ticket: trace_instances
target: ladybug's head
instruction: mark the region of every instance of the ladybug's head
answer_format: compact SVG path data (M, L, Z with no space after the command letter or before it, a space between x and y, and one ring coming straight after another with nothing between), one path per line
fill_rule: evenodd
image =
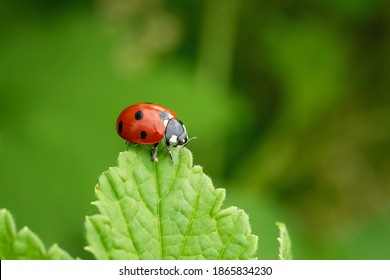
M165 133L165 137L167 141L171 143L174 146L181 146L185 147L187 145L188 141L188 135L184 125L181 121L174 118L173 118L168 121Z

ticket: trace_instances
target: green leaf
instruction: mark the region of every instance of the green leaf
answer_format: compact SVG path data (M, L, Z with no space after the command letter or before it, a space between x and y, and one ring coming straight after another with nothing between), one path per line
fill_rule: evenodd
M53 260L69 260L73 259L69 253L68 253L57 245L58 244L53 244L49 249L47 253L48 259Z
M174 163L171 163L166 151L160 147L159 162L152 162L150 158L150 149L142 145L130 146L130 150L120 153L117 167L110 168L101 175L95 191L98 200L93 203L101 213L86 217L87 249L98 259L253 259L257 249L257 236L251 234L248 216L244 211L233 207L220 209L225 197L225 189L214 189L210 178L204 174L200 166L193 166L191 152L184 148L172 148Z
M48 252L39 237L26 227L16 233L16 227L12 215L5 209L0 209L0 259L28 259L32 260L47 259L72 259L70 255L61 249L57 245L53 245Z
M277 239L279 242L279 259L282 260L292 260L291 245L291 241L285 224L283 223L277 222L276 225L278 226L279 230L280 231L279 236Z
M5 260L3 259L7 259L7 256L11 255L13 239L15 238L16 234L16 228L15 223L10 213L5 209L0 209L0 259Z

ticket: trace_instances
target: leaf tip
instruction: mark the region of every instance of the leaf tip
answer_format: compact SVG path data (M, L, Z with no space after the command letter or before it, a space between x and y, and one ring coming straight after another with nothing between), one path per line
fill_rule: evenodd
M292 258L291 245L291 241L287 228L285 224L280 222L276 222L276 224L279 229L279 236L277 239L279 243L279 259L282 260L291 260Z

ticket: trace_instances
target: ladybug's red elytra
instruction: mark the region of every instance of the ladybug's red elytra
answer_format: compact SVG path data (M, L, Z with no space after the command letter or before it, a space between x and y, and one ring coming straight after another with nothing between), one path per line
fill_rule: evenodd
M185 126L181 121L177 119L176 114L172 111L162 106L151 103L137 103L126 108L121 112L116 122L116 128L118 135L128 142L136 144L154 144L151 153L151 157L152 161L157 162L158 160L157 153L158 145L165 137L166 147L172 161L173 159L170 149L170 145L177 146L186 146L188 142L188 135Z

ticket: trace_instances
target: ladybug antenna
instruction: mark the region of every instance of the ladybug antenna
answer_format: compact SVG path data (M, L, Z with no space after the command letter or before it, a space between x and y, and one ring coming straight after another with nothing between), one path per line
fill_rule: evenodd
M196 137L192 137L188 139L188 142L191 142L189 141L194 140L198 138Z

